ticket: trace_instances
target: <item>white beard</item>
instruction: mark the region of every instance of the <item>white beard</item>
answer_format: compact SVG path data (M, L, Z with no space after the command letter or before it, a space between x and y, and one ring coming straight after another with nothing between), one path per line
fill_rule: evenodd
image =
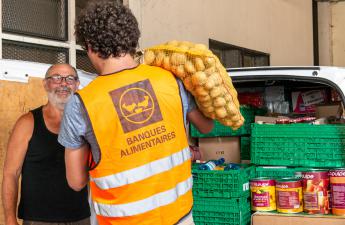
M55 93L57 90L56 88L55 90L49 91L48 94L48 100L52 105L56 107L60 110L64 110L65 105L68 101L70 98L72 94L72 92L69 88L70 92L70 93L67 97L61 98Z

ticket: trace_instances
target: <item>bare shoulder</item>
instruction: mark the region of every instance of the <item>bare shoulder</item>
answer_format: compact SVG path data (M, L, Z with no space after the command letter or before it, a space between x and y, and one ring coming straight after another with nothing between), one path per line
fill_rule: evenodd
M18 133L23 134L20 136L27 136L31 137L33 131L34 125L34 121L33 114L30 112L28 112L19 117L13 129L13 133Z

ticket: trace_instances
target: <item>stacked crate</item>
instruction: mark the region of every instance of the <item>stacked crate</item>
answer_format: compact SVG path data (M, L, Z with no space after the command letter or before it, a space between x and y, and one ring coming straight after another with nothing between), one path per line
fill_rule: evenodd
M314 168L336 168L345 166L345 125L324 125L302 124L252 124L251 151L251 162L261 166L256 168L256 177L262 176L275 178L288 177L294 176L295 171L301 171L301 167ZM270 167L272 166L287 166L285 167Z
M213 170L211 171L199 170L197 165L195 164L192 169L193 177L193 194L194 200L193 215L194 221L196 225L246 225L250 224L250 218L251 214L250 210L249 187L249 180L255 176L255 167L248 165L242 165L242 169L225 171Z
M251 211L250 210L250 203L249 180L255 176L255 169L253 166L245 165L239 170L222 171L214 170L210 171L198 170L196 163L192 168L193 176L193 194L194 200L193 215L194 221L196 225L246 225L250 224ZM249 159L249 137L251 129L251 125L254 121L256 110L252 107L242 106L240 108L241 113L245 119L244 125L236 131L219 123L218 121L214 121L214 128L210 133L204 134L200 133L192 124L190 128L190 133L192 137L197 138L224 137L239 137L241 144L241 159ZM245 137L245 141L241 140Z

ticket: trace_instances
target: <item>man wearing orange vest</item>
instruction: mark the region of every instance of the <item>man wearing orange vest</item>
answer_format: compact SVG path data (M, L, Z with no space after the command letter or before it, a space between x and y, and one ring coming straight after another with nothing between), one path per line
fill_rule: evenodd
M77 38L85 45L88 56L99 75L90 84L75 95L66 106L58 141L65 146L66 174L69 185L76 190L81 190L89 181L91 190L93 203L99 224L150 225L194 224L191 213L193 202L190 152L185 128L187 119L191 122L202 132L207 133L213 128L213 121L203 116L197 108L192 106L190 98L179 81L169 72L160 68L146 65L139 65L134 59L140 33L136 19L130 10L117 1L93 1L81 12L76 25ZM89 151L93 157L90 161Z

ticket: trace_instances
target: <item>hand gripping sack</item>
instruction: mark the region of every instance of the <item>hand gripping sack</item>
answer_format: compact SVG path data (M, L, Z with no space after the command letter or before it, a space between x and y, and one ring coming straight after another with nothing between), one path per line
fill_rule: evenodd
M199 108L205 116L217 120L224 125L232 127L235 130L242 126L244 119L239 110L239 103L237 97L237 93L228 74L216 56L203 44L196 44L185 41L178 42L177 40L167 42L167 43L149 48L144 51L144 63L149 65L161 67L169 71L182 80L185 87L194 97Z

